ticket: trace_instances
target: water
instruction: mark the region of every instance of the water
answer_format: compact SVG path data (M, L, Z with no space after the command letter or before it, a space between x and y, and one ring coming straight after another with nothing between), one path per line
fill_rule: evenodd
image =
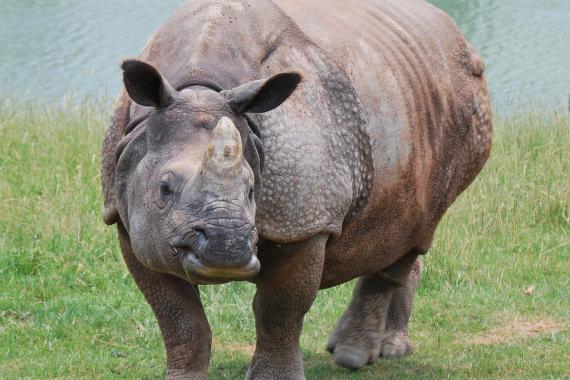
M470 42L480 51L487 64L486 72L495 104L501 108L525 104L531 101L553 106L568 105L570 93L570 0L434 0L430 2L443 9L454 18Z
M100 0L96 1L74 0L0 0L0 94L24 98L43 98L57 102L65 95L71 93L78 97L93 95L114 95L119 88L121 76L118 66L121 57L137 55L152 32L183 2L179 0ZM567 104L570 93L570 0L431 0L434 4L448 12L456 21L473 45L478 48L487 61L487 73L495 105L502 110L537 100L552 107Z
M22 98L44 97L53 100L58 100L72 91L76 95L114 95L120 87L121 74L119 68L121 58L138 55L150 35L163 23L182 1L178 0L99 0L95 1L81 0L0 0L0 94L7 93Z

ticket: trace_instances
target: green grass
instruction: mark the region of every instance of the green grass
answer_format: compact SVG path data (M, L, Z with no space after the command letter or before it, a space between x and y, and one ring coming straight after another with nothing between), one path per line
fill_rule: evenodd
M497 121L493 154L483 173L447 213L438 231L432 249L424 261L424 270L411 324L411 333L417 352L402 361L381 361L355 374L335 366L324 349L328 335L349 300L352 283L321 292L306 320L302 340L308 379L447 378L570 378L570 116L566 112L530 111ZM33 103L16 104L5 101L0 104L0 378L163 378L166 357L153 314L134 284L121 259L114 230L102 224L99 167L100 140L107 117L107 103L68 104L60 110ZM255 337L251 305L254 287L247 283L204 287L204 299L215 340L210 370L211 379L243 379ZM544 329L533 335L525 326L541 322ZM530 296L523 292L531 286L534 290ZM485 344L490 337L497 342Z

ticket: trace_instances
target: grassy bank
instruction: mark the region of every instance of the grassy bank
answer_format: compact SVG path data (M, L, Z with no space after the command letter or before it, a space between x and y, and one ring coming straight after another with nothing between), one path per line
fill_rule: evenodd
M351 283L321 293L306 320L302 341L308 379L447 378L570 378L570 331L570 117L567 113L537 112L522 113L497 122L494 152L483 174L449 211L438 231L432 251L428 254L411 324L411 335L416 345L416 353L401 361L383 361L354 374L335 366L324 349L328 335L350 298ZM102 225L99 168L100 142L107 115L105 104L86 104L59 111L32 104L18 105L0 102L0 378L162 378L165 363L164 351L154 316L130 277L122 261L113 229ZM251 284L235 284L203 288L204 300L215 338L210 372L211 379L243 379L255 338L253 318L250 306L254 290Z

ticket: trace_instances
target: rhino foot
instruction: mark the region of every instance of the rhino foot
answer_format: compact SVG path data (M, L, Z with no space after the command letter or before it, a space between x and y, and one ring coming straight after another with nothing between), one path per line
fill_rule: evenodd
M356 370L361 368L368 364L374 363L378 358L379 353L369 352L356 347L346 346L338 346L334 353L334 357L335 363L343 367Z
M401 358L408 355L413 352L413 346L410 339L405 331L393 330L389 330L385 332L381 338L375 333L365 333L364 331L360 337L351 336L343 340L341 332L336 331L331 336L327 345L327 350L333 354L335 362L340 366L351 369L360 369L366 365L375 363L380 356L387 359L394 359Z
M335 362L339 365L343 367L356 370L361 368L368 364L372 364L377 361L381 351L381 338L379 333L372 332L368 329L360 329L355 326L352 326L346 315L331 335L327 344L327 350L333 354Z
M262 354L254 357L251 364L246 373L245 380L306 380L304 373L302 362L296 359L289 359L289 363L281 362L280 364L278 359L267 357Z
M413 346L410 339L405 331L393 330L388 330L383 336L381 352L382 357L387 358L400 358L405 356L413 352Z
M300 380L306 380L306 378L303 373L292 374L286 375L288 377L284 377L283 373L277 374L273 372L271 372L267 374L253 375L251 369L252 368L248 369L245 378L245 380L263 379L277 379Z

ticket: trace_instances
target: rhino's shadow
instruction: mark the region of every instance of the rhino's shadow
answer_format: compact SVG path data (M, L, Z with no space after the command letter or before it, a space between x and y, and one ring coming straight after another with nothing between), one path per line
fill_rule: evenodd
M446 366L428 365L411 356L407 358L396 360L389 360L379 359L377 363L355 371L345 369L335 364L331 355L323 350L323 352L311 352L303 351L305 373L308 380L327 379L388 379L426 379L456 377L460 375L459 370ZM240 379L244 377L252 357L244 353L235 353L230 356L214 359L210 366L208 379L214 380L229 379Z

